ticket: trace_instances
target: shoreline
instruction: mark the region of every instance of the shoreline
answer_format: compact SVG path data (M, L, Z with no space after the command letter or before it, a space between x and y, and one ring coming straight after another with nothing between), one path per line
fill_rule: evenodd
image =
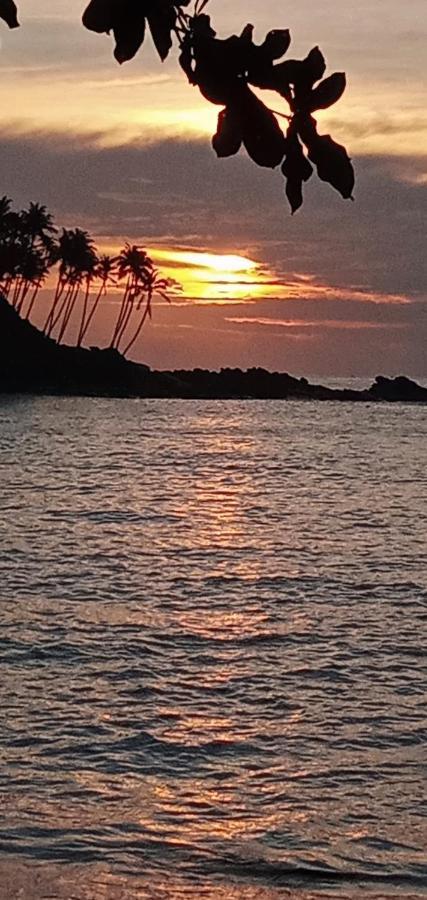
M209 400L256 399L307 400L349 402L392 402L427 403L427 389L403 375L392 378L379 375L367 389L335 388L310 382L304 377L297 378L287 373L270 372L258 366L244 371L237 368L223 368L219 372L201 369L156 371L143 364L130 361L116 350L93 347L89 349L62 345L47 337L28 321L22 319L0 294L0 394L106 397L117 398L148 398Z

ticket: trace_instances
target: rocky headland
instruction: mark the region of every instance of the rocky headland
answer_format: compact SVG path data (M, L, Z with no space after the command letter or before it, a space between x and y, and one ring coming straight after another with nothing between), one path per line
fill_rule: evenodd
M263 399L295 399L364 402L378 401L427 403L427 389L405 376L393 378L378 376L367 390L334 389L283 373L269 372L260 368L252 368L246 371L227 368L219 372L199 369L155 372L147 366L129 361L116 350L94 348L86 349L60 345L20 317L4 298L0 296L0 393L15 393L88 396L181 398L198 399L230 399L234 398Z

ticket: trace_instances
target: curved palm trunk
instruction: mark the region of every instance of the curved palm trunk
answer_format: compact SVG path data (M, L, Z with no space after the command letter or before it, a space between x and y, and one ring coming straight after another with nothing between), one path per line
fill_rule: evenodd
M72 290L64 315L63 321L57 339L58 343L61 343L66 331L78 297L80 289L80 285L76 285Z
M17 276L14 287L12 297L12 305L16 310L18 302L21 288L22 284L22 278L19 276Z
M87 312L90 293L90 281L88 278L86 286L82 312L76 347L80 347L82 342L83 336L85 329Z
M43 332L50 336L52 329L52 324L58 304L61 298L66 286L67 281L65 277L60 275L58 279L53 300L52 305L49 312L43 327Z
M63 289L60 294L56 306L57 311L56 315L52 315L48 330L46 332L48 336L51 336L53 331L58 323L61 319L67 306L68 301L73 288L69 286L67 290L65 291L65 284ZM63 298L62 296L63 290L66 292ZM55 305L52 309L52 313L54 313Z
M129 301L125 316L124 316L120 330L116 337L116 341L115 346L117 350L118 350L131 318L134 307L134 296L132 292L131 292L129 297Z
M16 310L20 316L24 304L30 289L30 282L25 280L24 279L21 289L20 295L17 301Z
M138 338L141 332L147 317L151 315L151 308L152 292L149 292L146 303L145 308L137 329L133 337L129 343L128 343L123 352L123 354L125 357Z
M38 281L35 287L32 295L25 315L25 319L28 320L31 314L37 297L41 286L41 281Z
M13 281L13 277L9 276L6 280L4 285L3 292L6 298L9 299L9 296L11 289Z
M84 339L90 326L93 319L98 306L102 295L106 293L105 284L103 284L96 297L93 305L86 322L83 330L81 334L80 342L81 343L77 345L80 346Z
M127 280L123 297L115 327L113 332L112 339L110 345L111 350L116 347L117 336L121 328L123 322L123 318L127 308L128 299L131 288L132 282L130 275Z

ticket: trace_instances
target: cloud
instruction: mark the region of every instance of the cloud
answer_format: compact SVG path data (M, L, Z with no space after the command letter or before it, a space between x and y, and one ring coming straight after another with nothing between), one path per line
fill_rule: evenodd
M293 351L286 367L302 373L312 371L407 371L416 374L426 369L426 284L425 223L427 215L427 185L422 179L427 163L418 157L369 157L356 159L357 203L346 203L326 185L313 181L307 185L305 207L291 219L283 195L283 181L279 173L255 168L242 154L230 160L217 160L205 140L170 139L120 145L118 133L62 134L41 131L37 134L5 133L0 141L1 193L10 194L19 208L36 199L52 209L59 225L87 227L103 246L115 246L126 239L150 246L225 254L240 254L256 261L266 274L270 296L256 301L257 318L319 322L307 360ZM154 321L137 351L155 365L214 364L264 365L279 368L287 329L276 324L274 329L259 323L245 329L236 322L226 322L239 306L239 315L255 316L253 302L228 295L213 309L207 297L196 309L184 300L172 309L158 307ZM197 329L197 342L184 343L182 324ZM220 342L211 337L220 329L228 332ZM276 296L285 284L289 289L287 298ZM350 323L328 328L327 322Z
M198 91L189 86L178 66L176 47L164 64L160 63L148 33L141 54L121 68L113 61L113 36L92 34L82 27L81 15L84 4L75 0L56 0L49 8L43 0L33 0L22 11L23 27L12 34L4 31L1 50L2 86L0 113L4 123L13 107L33 126L41 121L62 129L88 129L88 122L107 127L113 123L135 136L148 126L169 131L204 132L215 126L216 110L200 98ZM325 0L318 7L309 0L302 0L287 10L285 22L278 13L276 0L237 0L212 11L220 36L239 32L248 20L256 24L256 40L260 42L270 28L290 27L292 37L292 56L304 56L313 45L320 44L328 63L328 71L346 70L349 87L337 110L322 112L318 116L328 129L333 128L339 138L366 152L405 152L409 135L413 152L423 153L427 131L423 80L425 36L424 13L425 0L413 0L409 5L393 0L387 0L387 16L378 13L378 0L367 0L356 14L351 4Z
M287 329L304 331L308 329L312 330L313 328L347 330L373 329L372 328L385 330L392 329L401 329L403 324L399 323L389 322L385 323L369 321L359 321L319 320L315 321L300 319L284 319L241 316L226 317L225 321L237 324L261 325L271 327L279 326Z
M357 139L379 137L394 137L398 135L405 135L407 143L411 143L414 135L427 133L427 117L421 107L417 113L410 110L409 113L400 109L393 114L388 112L365 114L363 118L354 118L347 116L344 123L341 118L328 116L328 125L334 133L345 134L347 140L352 138ZM393 153L393 143L390 142L390 152Z

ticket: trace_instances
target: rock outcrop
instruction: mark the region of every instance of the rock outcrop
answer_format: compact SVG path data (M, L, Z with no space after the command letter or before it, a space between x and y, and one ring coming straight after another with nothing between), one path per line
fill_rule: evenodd
M60 345L44 335L28 322L23 320L0 294L0 392L91 396L214 399L248 398L269 399L299 399L329 401L366 402L390 401L405 402L427 402L427 389L404 376L391 379L379 375L368 390L334 389L318 384L312 384L305 378L296 378L286 373L272 373L260 368L252 368L246 371L228 368L218 372L200 369L163 372L152 371L148 366L129 361L116 350L95 348L87 349Z

